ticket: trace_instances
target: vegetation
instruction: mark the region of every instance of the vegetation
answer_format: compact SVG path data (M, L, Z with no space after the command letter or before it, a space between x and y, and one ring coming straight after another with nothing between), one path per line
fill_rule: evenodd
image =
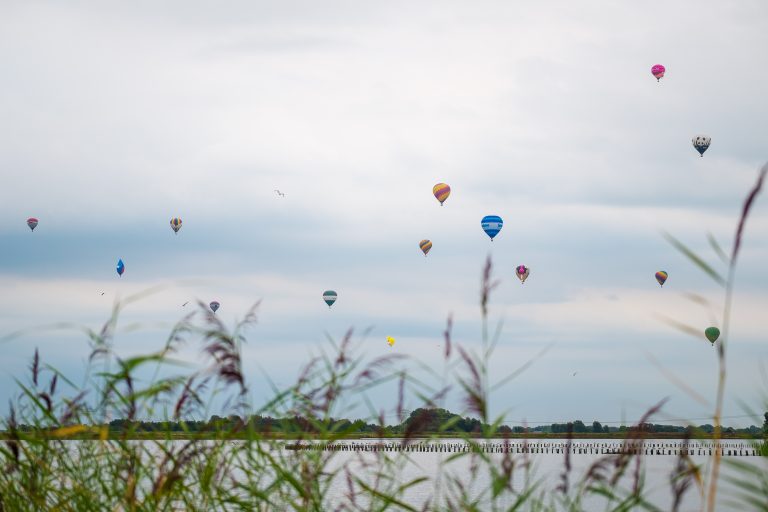
M171 421L152 421L116 419L105 425L88 425L88 431L78 433L68 437L74 439L88 437L88 432L101 432L105 428L110 438L121 437L130 434L139 439L159 437L170 434L175 438L187 437L210 438L215 439L224 434L235 433L234 438L245 438L247 432L252 431L280 438L312 435L328 430L338 430L346 432L349 437L370 437L397 438L418 422L421 436L453 438L458 434L481 434L491 429L491 425L470 417L462 417L443 408L431 407L415 409L401 424L384 426L359 420L328 418L319 430L310 419L299 416L280 418L258 415L243 417L234 414L226 417L213 415L206 421L185 420ZM652 438L654 434L663 434L665 438L689 439L694 438L711 438L715 430L713 425L688 426L647 423L640 425L610 427L595 420L590 427L580 420L530 427L501 425L496 428L497 435L508 437L549 437L553 434L587 434L591 437L625 438L627 432L638 431ZM767 426L759 427L753 425L745 428L723 427L723 436L761 439ZM41 436L64 437L55 430L38 430L35 425L18 424L18 431ZM9 432L0 432L0 435L8 436Z
M141 297L131 297L117 306L100 331L87 331L91 344L86 384L80 387L34 353L27 382L18 381L19 393L1 424L5 434L0 447L0 512L21 510L100 511L240 510L244 511L407 510L449 511L661 510L650 502L644 476L642 449L598 457L582 474L576 474L568 449L564 451L559 484L553 491L534 475L527 454L489 453L477 450L447 454L436 475L409 474L410 453L402 451L349 454L318 450L284 450L272 433L290 433L294 438L334 442L366 431L395 433L403 445L449 434L475 447L479 441L512 435L502 417L489 417L489 394L528 367L528 363L494 382L487 369L499 336L488 336L488 305L495 283L490 259L483 270L480 301L482 332L479 349L465 348L452 342L450 316L444 333L443 384L436 389L400 370L401 357L394 354L365 362L351 331L326 353L309 361L293 386L275 390L272 400L258 407L246 402L248 386L240 360L245 328L256 321L257 304L232 332L201 304L198 312L180 321L158 352L124 359L114 353L114 341L120 309ZM728 262L728 278L723 278L677 240L669 238L686 255L725 287L723 335L719 348L718 396L711 432L716 439L723 438L722 407L733 277L746 219L768 169L766 165L745 202ZM707 509L715 510L721 460L716 454L709 468L701 467L682 451L668 478L672 501L664 510L678 510L687 497L703 497ZM737 490L732 510L768 510L768 472L762 466L735 461L727 478ZM369 389L396 381L398 425L389 427L367 398ZM208 365L191 373L178 373L173 357L181 344L199 340ZM658 428L651 420L665 401L648 410L638 424L621 432L626 445L637 445ZM369 404L371 413L367 421L338 420L350 402ZM467 409L460 416L437 407L450 390L459 392ZM226 401L226 415L198 424L181 418L206 417L211 397ZM591 427L578 420L564 425L568 444L579 431L591 435L606 428L595 420ZM164 418L148 441L132 441L155 426L138 420L142 417ZM419 397L422 406L406 416L403 403L405 395ZM69 442L73 435L93 437L90 442ZM430 489L425 499L416 499L415 489ZM697 431L692 427L683 432L685 443ZM554 433L564 427L557 424L546 427ZM179 432L190 437L179 440L173 434ZM205 427L206 436L194 436ZM768 414L763 432L768 434Z

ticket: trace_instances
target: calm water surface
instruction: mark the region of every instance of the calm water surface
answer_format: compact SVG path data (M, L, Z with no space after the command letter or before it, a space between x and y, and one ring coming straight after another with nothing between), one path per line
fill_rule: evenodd
M377 470L384 459L393 461L378 484L385 485L388 478L391 485L400 485L424 477L425 481L406 489L402 501L418 509L428 503L440 511L446 509L445 503L460 484L469 496L480 499L483 510L493 510L485 494L492 485L487 465L478 464L478 470L473 472L473 466L479 462L477 455L469 454L450 460L456 453L434 451L388 452L358 451L335 451L325 453L331 458L326 470L342 470L329 487L327 511L337 510L342 503L350 503L346 472L371 484L375 483ZM485 453L495 468L501 469L505 457L514 460L512 486L517 492L536 484L535 496L542 497L557 510L565 510L556 499L562 495L557 489L564 484L565 477L572 497L582 478L593 464L608 456L595 447L621 447L621 441L580 439L572 444L576 453L569 454L571 471L565 471L564 440L532 440L526 445L539 453ZM642 455L641 476L644 480L644 497L662 511L672 510L673 496L669 478L680 458L673 453L682 445L680 441L660 440L646 440L643 446L656 452L663 450L664 455ZM735 471L724 464L722 469L718 497L718 511L746 511L751 509L732 505L735 488L726 478ZM741 450L745 453L749 440L723 441L726 452L723 461L736 460L753 465L768 474L768 457L750 456L728 457L727 450ZM691 442L689 448L694 452L690 457L705 476L713 459L708 453L711 442ZM680 511L697 511L701 509L700 489L693 483L684 497ZM609 510L607 501L603 497L593 496L581 500L581 509L591 511ZM619 482L619 487L628 490L633 486L636 457L633 457L625 474ZM445 439L438 441L423 441L433 447L466 447L462 439ZM382 443L378 440L348 440L335 443L371 448ZM271 447L290 459L296 452L285 449L285 443L276 443ZM515 497L509 496L495 503L501 511L513 504ZM500 439L478 442L503 447L506 441ZM160 453L159 444L152 441L147 453ZM364 497L357 496L356 501L359 510L366 510ZM387 439L382 442L393 447L399 445L401 440ZM73 456L77 456L79 441L71 441ZM508 443L518 448L524 446L523 440L513 440ZM243 442L235 441L227 444L239 450L243 447ZM613 468L611 464L605 475L610 478ZM182 444L180 440L169 444Z
M407 490L404 501L418 509L426 503L444 502L446 492L444 482L454 478L463 483L475 498L490 487L491 477L482 465L473 480L471 468L474 459L469 455L447 462L452 453L440 452L409 452L393 476L402 484L424 476L430 479ZM514 488L519 490L534 482L538 485L537 495L550 499L554 496L566 473L569 487L573 489L594 463L606 455L597 453L578 453L579 449L588 452L587 447L611 445L618 448L622 445L620 441L581 439L574 443L577 452L570 455L571 471L565 472L565 453L552 453L552 449L564 446L565 440L535 440L530 443L545 453L512 454L516 467L513 479ZM670 486L669 477L678 461L678 456L674 455L681 445L681 441L659 440L646 440L644 446L666 454L642 456L641 474L644 481L646 499L661 510L672 510L673 492ZM370 452L335 452L331 465L336 468L346 467L353 474L365 474L365 465L376 460L377 454ZM724 464L722 471L718 510L737 510L729 503L735 489L722 476L732 475L734 471ZM713 458L708 455L710 443L690 442L689 447L693 452L691 459L706 473ZM680 511L698 511L701 507L700 490L693 484L684 496ZM337 478L333 483L329 506L334 507L343 501L348 488L345 478ZM729 457L725 455L724 460L739 460L761 467L763 471L768 471L768 459L754 456ZM582 501L583 510L605 510L608 503L604 498L595 496ZM634 481L635 461L634 457L619 485L625 489L631 489ZM726 451L741 449L743 455L750 442L743 440L723 441ZM429 442L433 445L464 445L463 440L447 440ZM500 467L505 455L501 453L488 453L488 457ZM355 440L346 443L376 445L378 440ZM513 498L496 504L510 506L513 502ZM522 441L516 440L510 444L520 446ZM487 441L503 445L503 440ZM394 440L384 440L390 444Z

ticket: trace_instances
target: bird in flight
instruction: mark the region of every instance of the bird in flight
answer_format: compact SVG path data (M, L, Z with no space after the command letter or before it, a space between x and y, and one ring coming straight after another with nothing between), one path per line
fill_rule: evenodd
M571 375L574 376L579 372L575 372Z
M281 197L285 197L285 194L282 192L276 189L274 191Z
M183 307L187 305L189 301L185 302L183 305L182 303L182 307Z
M101 292L102 297L105 293L106 292Z

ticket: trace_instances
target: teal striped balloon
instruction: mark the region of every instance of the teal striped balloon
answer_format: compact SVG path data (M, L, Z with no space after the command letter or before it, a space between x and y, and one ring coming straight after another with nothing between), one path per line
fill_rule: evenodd
M323 299L329 307L330 308L335 302L338 296L336 292L332 290L326 290L323 294Z

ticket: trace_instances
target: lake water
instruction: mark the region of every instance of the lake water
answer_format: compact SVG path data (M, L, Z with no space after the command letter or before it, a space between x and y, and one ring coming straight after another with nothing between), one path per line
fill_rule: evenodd
M504 467L511 468L510 485L517 493L535 484L534 496L545 501L550 509L565 510L561 488L567 480L568 497L582 496L581 503L572 510L600 511L613 509L606 499L594 493L586 495L578 490L584 476L600 460L605 463L601 472L607 479L613 475L622 441L580 439L569 445L565 440L489 440L476 442L484 449L479 453L466 451L467 444L461 439L412 442L405 451L401 439L336 441L334 450L318 450L318 443L312 451L289 449L295 442L275 442L261 446L258 452L268 451L269 457L282 460L281 467L298 473L307 460L311 464L314 456L324 456L322 468L326 474L340 470L330 483L325 510L369 510L368 501L358 485L351 494L347 474L387 493L396 487L418 479L424 480L406 489L400 496L401 501L419 510L429 503L429 510L449 510L447 503L460 504L454 509L463 510L459 496L463 488L465 496L478 501L478 510L507 510L516 500L514 493L505 492L493 504L487 494L492 485L491 469L501 472ZM679 452L685 449L705 480L713 458L709 452L715 448L711 441L691 442L686 446L680 441L650 439L636 447L642 456L631 458L625 474L618 480L618 488L629 491L635 482L636 460L641 462L638 474L644 482L642 495L660 511L673 510L673 492L670 486L670 476L680 459ZM721 442L724 453L718 496L718 510L727 511L766 510L733 505L735 487L727 478L737 474L728 462L736 461L749 464L768 476L768 457L755 456L754 447L746 439ZM223 450L224 454L237 454L243 465L230 467L233 478L247 482L245 468L260 467L262 483L275 478L262 454L250 459L258 451L255 446L248 447L244 441L203 441L203 445ZM156 465L168 448L179 454L186 441L132 441L132 445L140 447L149 467ZM678 511L701 511L702 489L693 481ZM85 457L97 442L67 441L73 458ZM149 491L152 479L141 484ZM529 501L521 510L531 510ZM571 469L566 472L566 457ZM243 490L243 497L249 496L247 490Z
M567 474L568 486L572 491L593 464L601 459L615 461L617 455L610 455L621 448L622 442L616 441L579 439L572 444L569 455L571 470L565 472L566 440L532 440L527 446L520 440L505 442L501 440L481 442L490 453L484 453L495 467L501 468L505 458L516 465L512 480L513 488L520 490L535 482L537 486L537 495L549 500L559 509L565 508L557 504L558 488L563 485L563 474ZM481 493L490 487L491 479L487 466L473 474L472 466L477 463L477 456L467 455L448 462L456 453L438 450L460 449L466 444L461 440L429 441L429 451L413 451L402 453L402 460L396 465L393 476L401 484L423 477L429 479L406 490L403 501L419 509L426 503L443 503L446 497L447 482L461 482L470 496L482 498ZM705 477L713 459L709 454L714 447L712 442L690 442L686 447L681 441L659 440L644 440L642 451L640 476L644 479L644 497L662 511L672 510L673 496L669 477L678 462L680 450L685 449L693 463L700 467ZM349 448L354 444L360 451L335 451L331 467L348 469L354 475L366 474L366 468L374 467L381 454L370 450L381 443L376 440L339 442ZM750 455L756 453L748 440L734 440L721 442L725 461L737 460L757 466L768 473L768 458ZM718 497L718 510L750 510L744 507L734 508L732 502L735 489L726 479L735 474L727 462L722 467ZM701 491L693 482L681 501L680 511L697 511L701 509ZM346 478L340 477L333 482L329 506L333 509L345 501L349 491ZM608 502L600 496L592 495L583 500L581 505L584 510L605 510ZM619 487L630 490L635 480L635 466L637 458L632 458L626 473L619 481ZM515 499L511 496L496 503L503 509L512 505ZM396 445L397 441L385 440L386 446ZM484 501L489 511L491 506L488 500Z

